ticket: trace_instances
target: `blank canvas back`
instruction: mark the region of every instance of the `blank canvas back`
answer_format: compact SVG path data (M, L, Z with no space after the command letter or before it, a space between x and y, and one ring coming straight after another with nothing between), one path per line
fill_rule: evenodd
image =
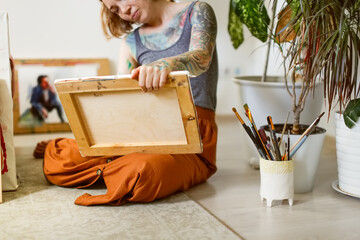
M132 79L128 75L120 76L110 76L82 79L62 79L55 82L56 88L80 150L84 156L121 155L134 152L153 153L200 153L202 148L195 107L193 101L187 72L175 72L170 74L167 84L161 90L144 93L141 89L137 81Z

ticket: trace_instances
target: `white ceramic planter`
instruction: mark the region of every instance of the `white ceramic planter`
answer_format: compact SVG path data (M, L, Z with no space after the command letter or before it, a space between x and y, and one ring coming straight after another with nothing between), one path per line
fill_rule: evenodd
M336 149L338 169L339 187L342 191L360 196L360 125L358 122L354 128L350 129L346 126L343 120L343 115L337 112L335 115L336 139Z
M272 76L268 77L268 82L261 82L261 77L257 76L241 76L233 78L233 81L238 87L240 99L239 112L243 112L242 109L243 104L247 103L258 126L267 124L266 117L271 115L274 123L284 123L288 113L292 111L292 101L290 96L286 90L285 85L283 81L283 77L278 77ZM310 124L319 116L323 103L323 82L316 83L314 98L309 92L304 110L301 114L301 124ZM301 87L300 83L296 85L296 93L299 95ZM290 113L289 123L293 123L293 117ZM291 89L291 82L289 86Z
M294 193L294 165L292 160L288 161L274 161L266 160L260 157L260 192L261 200L267 200L267 206L272 206L273 200L281 200L288 199L289 206L293 206Z
M325 137L326 130L317 126L316 128L319 132L318 133L309 135L309 136L292 158L294 163L294 189L295 193L303 193L307 192L312 191L316 174ZM290 147L298 140L301 135L290 135ZM287 141L287 137L285 134L283 140ZM277 138L281 136L281 134L277 134ZM275 127L282 124L275 124Z

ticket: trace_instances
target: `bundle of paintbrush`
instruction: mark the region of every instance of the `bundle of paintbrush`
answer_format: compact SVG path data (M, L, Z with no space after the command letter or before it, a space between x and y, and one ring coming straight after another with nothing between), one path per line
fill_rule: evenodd
M281 136L278 140L275 129L271 116L268 116L267 119L269 130L269 136L267 136L264 128L257 129L255 122L251 113L250 109L246 103L244 107L246 115L250 123L251 127L249 127L241 117L235 108L232 109L238 119L244 128L246 132L254 144L261 157L265 159L279 161L283 161L291 159L292 157L304 142L312 131L316 128L315 127L319 122L321 117L323 116L324 112L312 123L300 137L296 143L290 148L290 130L288 130L287 135L287 140L286 142L282 140L284 134L286 130L289 113L283 127ZM283 142L285 146L284 149L283 154L281 154L280 147Z

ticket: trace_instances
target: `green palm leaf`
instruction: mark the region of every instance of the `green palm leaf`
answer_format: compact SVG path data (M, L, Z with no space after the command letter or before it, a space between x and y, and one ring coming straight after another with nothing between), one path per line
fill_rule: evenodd
M349 128L353 128L357 122L360 116L360 99L354 99L349 102L344 112L344 121L347 127Z

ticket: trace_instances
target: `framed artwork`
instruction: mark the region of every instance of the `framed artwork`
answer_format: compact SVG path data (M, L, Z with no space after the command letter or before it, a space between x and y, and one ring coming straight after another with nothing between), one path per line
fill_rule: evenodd
M156 91L145 93L140 88L137 80L131 79L130 75L110 76L99 78L57 80L55 84L56 88L72 129L80 151L83 156L108 156L129 154L134 152L149 153L165 153L169 154L188 153L202 153L202 146L196 112L190 88L188 72L171 72L164 87Z
M13 84L14 94L13 93L14 111L14 134L31 133L62 132L71 130L54 86L55 79L70 78L76 78L86 76L96 76L109 75L109 63L108 59L15 59L15 76Z

